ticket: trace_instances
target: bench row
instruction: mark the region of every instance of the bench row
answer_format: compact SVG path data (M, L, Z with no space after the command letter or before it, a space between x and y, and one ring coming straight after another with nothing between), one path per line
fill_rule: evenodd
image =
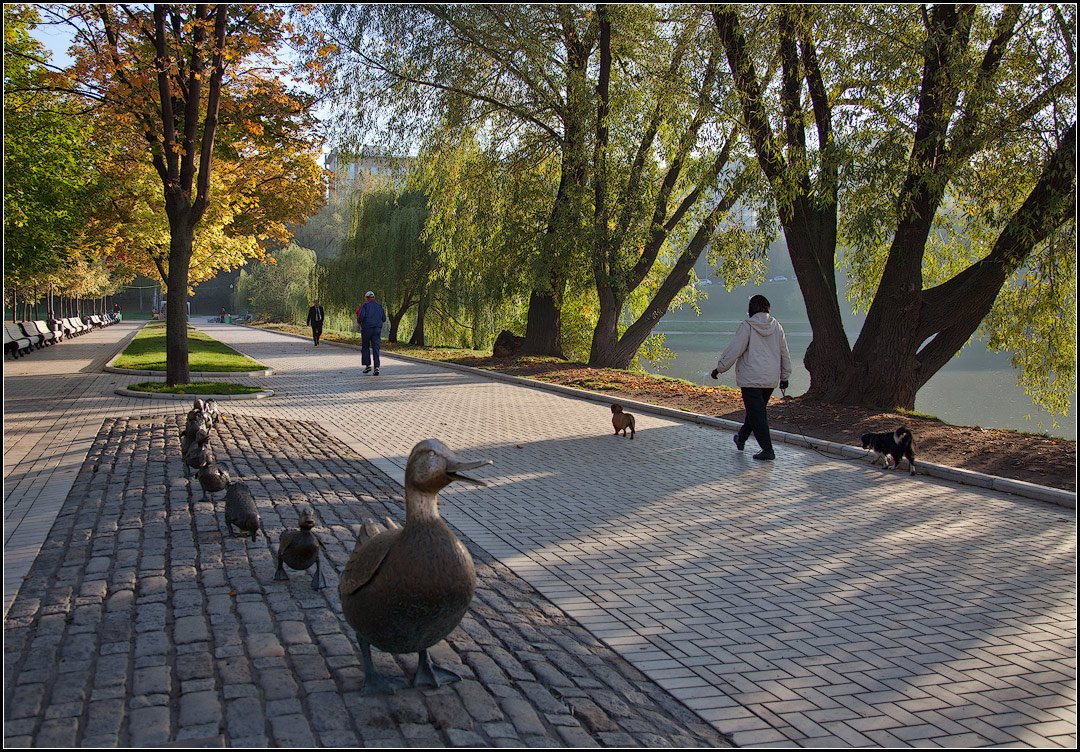
M107 315L103 316L94 315L82 318L72 317L50 321L51 326L44 321L4 322L4 356L11 355L14 359L40 348L83 334L96 328L101 328L118 322L120 317Z

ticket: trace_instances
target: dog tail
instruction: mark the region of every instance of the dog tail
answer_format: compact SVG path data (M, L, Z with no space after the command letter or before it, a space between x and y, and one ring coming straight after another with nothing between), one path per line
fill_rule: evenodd
M896 429L894 433L894 439L898 445L905 446L910 446L912 442L913 438L911 431L907 428L902 426Z

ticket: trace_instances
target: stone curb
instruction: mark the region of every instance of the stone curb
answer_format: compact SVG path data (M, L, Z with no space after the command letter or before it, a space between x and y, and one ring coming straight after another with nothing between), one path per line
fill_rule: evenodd
M927 462L918 462L917 473L963 484L987 488L1072 509L1076 509L1076 493L1030 483ZM607 405L613 401L614 396L472 367L450 362L432 360L386 351L386 356L413 362L439 366L479 376L601 403ZM723 429L738 430L740 423L720 418L619 398L620 404L631 407L637 411ZM822 451L848 459L866 457L866 451L853 446L781 431L771 431L773 439L784 443ZM361 346L327 340L330 344L359 350ZM299 335L283 332L272 332L292 337L303 338Z
M230 395L202 394L179 394L157 393L135 391L124 388L115 389L115 393L122 396L149 399L181 400L210 399L217 401L250 400L267 398L274 395L274 391L267 389L257 393Z
M268 377L274 375L273 369L266 369L266 370L243 372L189 372L190 377L202 377L206 378L213 377ZM137 370L120 368L109 365L106 365L103 370L109 373L132 375L165 376L167 372L159 370Z

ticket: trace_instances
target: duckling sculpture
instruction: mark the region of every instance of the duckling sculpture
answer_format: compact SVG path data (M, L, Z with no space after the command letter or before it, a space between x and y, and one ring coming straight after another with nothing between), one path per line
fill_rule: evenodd
M215 461L215 457L213 451L208 442L201 443L191 442L182 456L187 467L197 469L206 467Z
M211 427L217 423L218 421L223 419L223 416L219 409L215 400L209 399L204 402L202 408L202 413L208 420L208 422Z
M226 491L225 502L225 521L232 537L237 537L237 533L233 529L234 525L245 534L250 533L254 542L261 527L261 519L252 494L246 483L231 483Z
M281 533L277 556L277 570L274 577L275 581L284 581L290 579L284 568L285 565L295 570L307 570L313 563L316 567L311 586L314 591L325 587L325 580L321 573L320 542L311 529L315 526L315 513L309 506L304 506L299 513L298 530L288 530Z
M204 492L203 501L213 501L213 493L227 489L230 483L230 477L225 467L219 463L213 462L202 468L198 472L196 476Z
M491 461L463 462L439 440L429 439L418 443L409 455L405 477L406 522L402 528L389 519L390 529L383 529L370 519L364 526L340 580L339 589L344 615L355 631L362 652L365 674L364 694L394 693L403 683L379 675L372 662L370 646L392 653L418 652L419 663L413 686L438 686L461 679L458 675L432 663L427 650L458 626L472 599L477 580L471 556L440 516L437 508L438 492L454 480L486 485L481 481L464 476L459 472L483 466Z
M201 444L206 442L209 438L211 425L209 420L203 413L198 413L192 414L190 413L181 436L182 440L194 441Z

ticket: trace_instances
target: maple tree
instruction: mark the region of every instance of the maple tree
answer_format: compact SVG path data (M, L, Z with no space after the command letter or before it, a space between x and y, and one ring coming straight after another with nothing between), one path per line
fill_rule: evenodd
M121 211L146 214L146 227L116 232L117 247L148 250L167 287L167 380L170 385L189 381L186 305L194 267L198 278L242 256L261 255L260 241L285 241L288 221L298 221L316 208L321 189L313 144L312 98L288 83L279 53L293 30L280 7L255 4L144 5L75 5L52 11L73 27L73 64L66 74L71 90L98 103L118 133L143 144L144 159L157 175L168 230L166 253L161 223L152 221L154 205L139 199ZM204 249L218 261L201 263Z

